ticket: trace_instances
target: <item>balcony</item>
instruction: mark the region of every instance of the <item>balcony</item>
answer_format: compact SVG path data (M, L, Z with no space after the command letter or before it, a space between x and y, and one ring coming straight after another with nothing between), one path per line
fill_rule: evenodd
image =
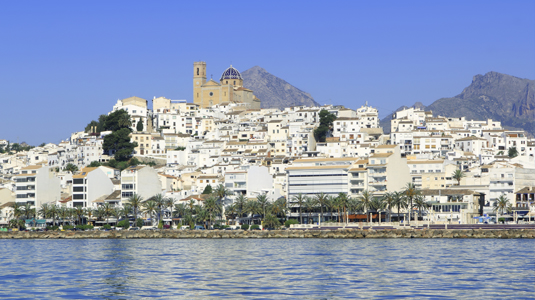
M383 181L371 181L370 180L369 185L386 185L387 183L387 181L385 180Z

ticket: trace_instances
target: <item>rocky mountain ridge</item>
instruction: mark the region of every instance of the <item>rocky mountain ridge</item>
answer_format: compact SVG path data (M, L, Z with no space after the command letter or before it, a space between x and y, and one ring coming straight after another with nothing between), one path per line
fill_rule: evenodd
M509 129L522 129L535 136L535 80L525 79L516 77L509 75L496 72L489 72L484 75L479 75L474 76L471 84L462 91L459 95L452 97L439 99L427 106L417 102L411 107L418 107L427 111L431 110L434 116L461 117L465 117L470 120L481 120L492 119L502 122L503 126ZM381 124L385 130L385 132L389 132L391 115L381 120ZM397 111L401 110L407 106L402 106Z
M293 106L320 106L312 97L311 95L293 86L284 80L271 74L264 69L258 66L255 66L245 71L241 72L241 74L244 80L243 87L253 90L254 94L261 100L261 108L283 108Z

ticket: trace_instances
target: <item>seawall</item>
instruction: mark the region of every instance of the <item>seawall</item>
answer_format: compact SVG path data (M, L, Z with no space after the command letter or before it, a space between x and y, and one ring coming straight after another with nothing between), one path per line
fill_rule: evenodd
M200 238L213 239L244 238L328 238L349 239L372 238L493 238L520 238L535 239L535 229L509 229L503 230L481 229L456 230L432 229L415 230L411 229L391 230L367 230L347 229L345 230L284 230L262 231L244 231L240 230L234 231L214 230L210 231L170 230L144 231L91 231L77 232L71 231L55 232L51 231L45 232L0 232L0 239L156 239L160 238L177 239L189 239Z

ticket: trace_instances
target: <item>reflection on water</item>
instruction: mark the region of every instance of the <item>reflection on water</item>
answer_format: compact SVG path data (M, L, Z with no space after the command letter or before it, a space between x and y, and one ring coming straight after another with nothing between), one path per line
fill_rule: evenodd
M188 299L231 298L311 299L382 298L404 297L411 298L533 298L535 294L535 240L417 239L370 239L356 240L310 239L250 240L246 239L216 240L199 239L187 240L154 239L150 240L1 240L0 245L0 299L48 299L52 298L85 299L179 298Z

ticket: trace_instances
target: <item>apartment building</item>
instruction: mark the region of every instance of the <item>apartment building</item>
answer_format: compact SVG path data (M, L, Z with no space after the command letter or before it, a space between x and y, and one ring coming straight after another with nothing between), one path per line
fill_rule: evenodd
M20 174L14 176L15 180L15 184L16 202L19 204L24 205L28 203L38 208L44 203L55 202L61 199L60 193L61 193L60 179L56 177L52 167L37 165L31 165L21 168Z
M101 197L110 195L114 190L114 186L111 180L105 172L100 167L91 168L87 167L82 169L79 173L72 176L72 203L73 207L94 207L94 201Z
M123 170L121 173L121 200L123 203L128 200L129 197L135 194L140 196L146 200L162 192L162 184L159 178L157 171L151 167L142 165L137 166L132 166Z

